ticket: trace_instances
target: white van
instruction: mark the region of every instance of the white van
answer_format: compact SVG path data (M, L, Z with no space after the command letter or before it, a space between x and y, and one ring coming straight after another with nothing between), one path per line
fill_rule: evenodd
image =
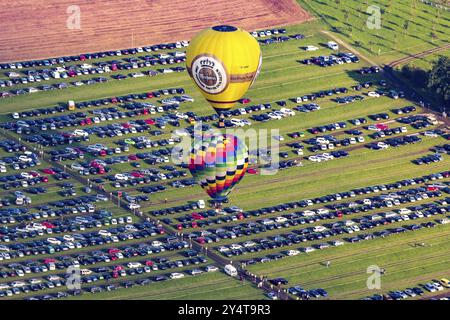
M205 207L205 201L201 199L202 200L198 200L197 204L200 209L204 209Z
M334 50L338 50L339 48L338 44L337 43L333 41L329 41L327 44L328 48Z
M224 270L227 275L228 273L228 275L233 277L237 276L238 272L237 274L237 269L232 265L229 264L224 267Z

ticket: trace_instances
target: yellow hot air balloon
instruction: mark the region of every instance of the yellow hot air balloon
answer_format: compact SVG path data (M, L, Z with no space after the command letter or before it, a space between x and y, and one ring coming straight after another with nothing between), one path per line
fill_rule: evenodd
M206 99L216 111L219 115L223 111L230 109L244 95L255 80L260 71L262 59L260 47L256 39L246 31L236 27L225 25L220 25L203 30L193 37L188 47L186 54L186 65L189 74Z

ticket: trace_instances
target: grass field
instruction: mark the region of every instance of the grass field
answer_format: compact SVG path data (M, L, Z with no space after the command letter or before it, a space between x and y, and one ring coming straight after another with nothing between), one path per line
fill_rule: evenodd
M362 58L360 63L338 65L326 68L298 63L301 59L333 53L324 44L331 39L321 30L329 30L340 39L344 40L365 56L379 63L384 63L448 42L448 12L439 13L418 1L375 1L383 10L381 30L366 30L367 4L360 1L298 0L301 5L322 20L287 27L288 34L303 33L307 38L262 46L263 65L260 77L245 96L251 98L251 104L270 103L276 110L275 101L285 100L289 108L299 105L287 99L315 92L340 87L350 88L346 95L360 94L366 98L362 101L341 105L332 100L335 96L318 99L321 110L307 113L299 112L294 116L262 123L253 121L248 114L237 117L250 120L254 129L277 129L284 139L279 150L289 152L288 159L300 158L304 166L279 170L275 175L247 175L230 196L230 205L236 205L246 211L293 201L298 201L377 184L385 184L448 170L450 161L446 154L443 161L425 166L417 166L410 161L432 153L429 149L446 143L445 138L421 136L422 131L407 125L408 133L421 135L420 143L377 151L366 149L364 144L374 141L369 135L374 132L359 126L366 143L336 148L349 151L350 157L319 163L315 163L293 154L287 143L295 141L305 146L305 157L313 155L303 140L313 137L307 130L312 127L343 121L351 128L357 128L347 121L357 117L366 117L369 125L381 122L368 119L367 115L384 112L390 115L389 127L403 126L391 110L413 104L408 98L395 100L388 97L370 98L366 92L381 88L378 84L384 77L383 73L361 76L356 70L371 63ZM331 248L267 263L249 266L248 271L271 277L286 277L292 285L298 284L308 289L320 287L328 291L331 299L357 299L375 293L366 288L367 267L374 264L386 268L387 272L382 279L381 293L417 285L435 278L448 277L449 226L443 226L357 243L346 243L343 247ZM0 99L0 121L12 121L10 113L55 105L72 99L76 102L182 86L196 102L181 104L180 112L193 111L202 116L214 113L189 79L187 73L183 72L120 81L111 79L108 83L51 91ZM246 282L242 283L219 272L215 272L115 291L80 295L73 299L262 299L265 293ZM199 186L187 188L168 187L166 191L150 195L150 201L143 203L144 218L160 219L150 214L153 210L181 205L207 197ZM291 227L233 239L225 239L207 246L213 247L288 233L300 227ZM61 199L59 183L51 179L46 196L31 196L34 206ZM200 229L188 228L183 231L187 234L205 229L230 228L244 222L256 222L260 218L250 217L244 221L233 221ZM92 136L87 144L101 143L114 148L119 140L144 134L138 133L121 137L103 138ZM133 214L111 202L98 203L99 209L108 209L115 217ZM54 256L71 255L110 248L111 244L58 253ZM0 270L7 269L10 262L38 261L43 256L19 258L0 262ZM164 216L172 222L164 228L169 229L178 223L178 218L193 213L189 211ZM111 165L113 174L136 170L128 163ZM373 87L356 92L350 87L364 81L373 81ZM262 253L253 253L238 257L237 260L252 258L283 250L278 248ZM436 55L412 62L427 69ZM182 259L180 252L164 252L156 256ZM306 135L300 139L289 138L286 134L302 130ZM169 138L175 127L163 129L163 135L151 139ZM328 133L342 138L351 136L341 129ZM0 190L0 198L13 198L12 190ZM320 49L312 53L301 49L306 45L317 45ZM104 185L106 192L120 191L108 182ZM132 147L121 155L128 155L144 151ZM81 184L73 180L78 195L84 195ZM132 195L140 194L135 187L127 187L125 191ZM139 244L144 240L134 239L121 246ZM331 220L316 222L305 227L336 222ZM159 168L161 165L151 165L141 162L142 168ZM431 29L438 35L432 43L429 39ZM51 166L50 162L44 161L36 170ZM388 83L388 89L398 89L398 83ZM141 261L142 257L133 257L122 262ZM264 217L272 218L282 215L276 211ZM108 262L98 266L111 267L119 262ZM357 219L368 213L358 213L348 218ZM160 105L158 99L150 99L151 104ZM433 221L436 217L419 220L419 222ZM95 159L93 155L86 155L85 161ZM408 30L404 31L404 21L409 21ZM324 204L316 204L310 208L323 208ZM322 264L331 260L331 265L328 269ZM146 241L165 238L157 235ZM419 242L425 242L425 247L414 246ZM81 110L89 112L104 106ZM415 114L425 113L418 106ZM0 150L0 158L9 155ZM389 226L381 226L375 230L384 230ZM432 198L419 203L432 203ZM18 172L10 170L2 176ZM88 231L97 232L101 228L93 228ZM88 79L94 76L83 76L78 79ZM150 116L140 116L135 119L146 119ZM61 289L47 290L51 294ZM32 292L19 297L36 295ZM72 127L60 131L70 131L76 128ZM49 152L54 148L48 147L43 150ZM126 122L126 118L112 122ZM67 167L74 161L65 161ZM168 273L161 270L153 274ZM34 274L23 277L29 280ZM367 196L357 196L356 201ZM46 239L46 234L36 239ZM10 282L1 278L0 283ZM158 69L154 67L138 70ZM182 121L182 127L189 125Z
M449 227L443 226L433 230L423 230L416 233L396 236L387 239L380 239L358 244L354 244L333 249L334 252L315 252L285 259L268 264L261 264L249 267L250 272L269 276L269 278L282 274L289 280L291 285L299 285L307 289L323 288L329 292L331 299L353 299L374 294L416 286L435 278L439 279L448 276L448 254ZM373 265L386 269L386 274L381 277L381 290L371 290L367 288L366 282L368 277L367 268ZM426 247L416 247L415 243L425 243ZM330 268L324 265L325 261L330 261Z
M402 57L429 49L433 47L448 43L450 39L448 31L449 25L449 12L444 10L431 7L419 1L411 0L390 1L386 0L373 1L341 0L325 0L321 1L303 0L297 0L300 4L322 19L327 27L362 52L373 57L378 63L386 63ZM375 20L368 20L375 11L370 11L369 6L378 7L380 11L380 28L375 27Z

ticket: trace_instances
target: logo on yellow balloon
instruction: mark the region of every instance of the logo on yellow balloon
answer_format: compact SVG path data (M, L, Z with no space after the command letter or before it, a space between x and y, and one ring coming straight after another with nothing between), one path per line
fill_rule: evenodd
M223 64L220 60L213 56L209 55L199 55L193 60L191 69L194 80L201 90L209 94L218 94L224 91L227 87L229 82L225 68Z

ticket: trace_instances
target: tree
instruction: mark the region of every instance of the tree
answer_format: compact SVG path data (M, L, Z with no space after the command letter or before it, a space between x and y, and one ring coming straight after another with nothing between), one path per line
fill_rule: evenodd
M428 81L428 88L432 89L435 94L439 95L445 102L450 101L450 85L449 87L450 79L450 58L445 56L440 56L438 60L433 63L433 66L429 74Z

